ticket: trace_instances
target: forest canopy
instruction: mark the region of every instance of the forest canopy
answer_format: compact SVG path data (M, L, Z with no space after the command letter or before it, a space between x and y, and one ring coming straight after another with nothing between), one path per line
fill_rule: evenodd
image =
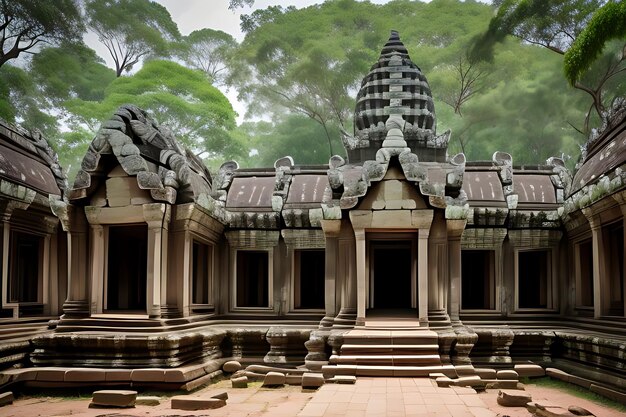
M439 131L452 130L449 153L464 152L469 160L487 160L496 149L511 153L516 164L539 164L552 155L564 157L572 167L591 129L601 123L601 115L626 89L624 52L626 33L622 24L609 31L601 30L603 21L623 22L624 3L596 0L499 0L490 5L474 1L434 0L428 3L408 0L395 0L379 5L367 1L331 0L304 8L273 6L241 15L242 41L209 26L184 35L165 7L151 0L105 0L42 2L19 0L0 3L3 49L0 58L0 118L41 130L58 150L62 164L73 174L92 136L118 105L129 102L143 107L213 168L232 158L245 167L269 166L278 158L290 153L298 164L326 164L331 154L345 154L340 141L341 130L351 133L355 99L361 80L377 58L392 29L398 31L413 60L427 77L433 93ZM232 90L247 107L237 126L235 110L224 94ZM230 1L231 9L253 5L255 1ZM91 34L103 47L83 41Z

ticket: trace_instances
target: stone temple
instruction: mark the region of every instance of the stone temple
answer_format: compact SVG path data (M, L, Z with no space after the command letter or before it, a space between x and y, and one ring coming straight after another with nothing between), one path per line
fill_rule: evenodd
M4 123L0 125L1 300L0 319L0 384L43 387L84 385L157 387L161 389L191 389L220 374L223 363L234 357L245 365L264 364L302 371L302 366L331 378L336 375L377 376L477 375L486 381L496 380L496 371L515 368L521 376L535 364L567 372L586 386L624 400L626 389L625 231L626 195L626 113L615 110L587 145L586 153L573 176L558 157L536 166L515 166L513 156L497 151L489 161L468 162L463 154L447 154L450 132L437 133L434 103L426 77L412 59L395 31L364 78L356 99L353 135L343 134L345 156L333 156L325 166L298 166L289 156L277 160L273 168L239 169L237 162L226 162L213 177L198 158L179 144L171 132L134 105L121 106L102 126L89 146L74 184L68 186L55 154L41 136Z

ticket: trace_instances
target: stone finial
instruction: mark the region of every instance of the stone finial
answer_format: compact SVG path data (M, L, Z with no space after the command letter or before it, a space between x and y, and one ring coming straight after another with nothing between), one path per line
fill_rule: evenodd
M290 168L295 165L293 158L290 156L286 156L276 160L274 164L274 168L278 170L278 169L283 168Z

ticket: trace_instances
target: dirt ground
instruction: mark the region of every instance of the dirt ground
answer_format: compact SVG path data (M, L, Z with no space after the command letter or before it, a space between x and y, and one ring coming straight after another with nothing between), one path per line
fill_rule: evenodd
M477 394L465 389L440 388L432 386L428 379L418 378L358 378L356 385L340 385L328 384L316 391L303 392L300 387L291 386L275 389L261 388L257 382L246 389L232 389L227 379L190 394L194 396L208 396L227 391L229 398L225 407L215 410L188 411L170 409L170 394L158 393L161 398L161 404L157 406L142 406L126 409L89 408L90 396L72 397L33 395L22 395L11 405L0 408L0 416L14 417L61 416L90 417L113 417L140 416L144 417L205 416L267 416L278 417L297 416L301 417L366 416L386 417L401 416L494 417L530 417L529 413L523 408L500 407L496 401L498 390L491 390ZM534 401L544 401L564 407L575 405L585 408L599 417L617 417L625 414L554 388L547 388L528 384L525 390L531 394ZM141 393L138 395L156 395L153 393Z

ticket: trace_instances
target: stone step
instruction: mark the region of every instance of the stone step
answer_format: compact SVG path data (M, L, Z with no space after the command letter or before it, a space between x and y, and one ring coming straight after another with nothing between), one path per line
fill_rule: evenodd
M438 352L438 344L413 344L395 345L383 344L379 345L373 344L343 344L341 347L341 355L360 354L388 354L392 353L403 354L419 354L432 352L434 353Z
M403 365L412 366L435 365L441 365L441 361L439 355L435 354L433 355L344 355L338 356L334 355L330 357L329 363L342 364L371 365Z
M457 377L453 365L439 365L417 366L389 366L367 365L341 365L326 365L322 367L322 372L326 378L330 378L339 375L366 376L385 376L408 377L428 377L429 374L435 372L442 373L451 377Z
M369 330L357 329L347 332L343 337L344 343L349 344L372 345L409 345L432 344L438 344L438 337L437 333L429 330L389 330L385 331L381 330Z

